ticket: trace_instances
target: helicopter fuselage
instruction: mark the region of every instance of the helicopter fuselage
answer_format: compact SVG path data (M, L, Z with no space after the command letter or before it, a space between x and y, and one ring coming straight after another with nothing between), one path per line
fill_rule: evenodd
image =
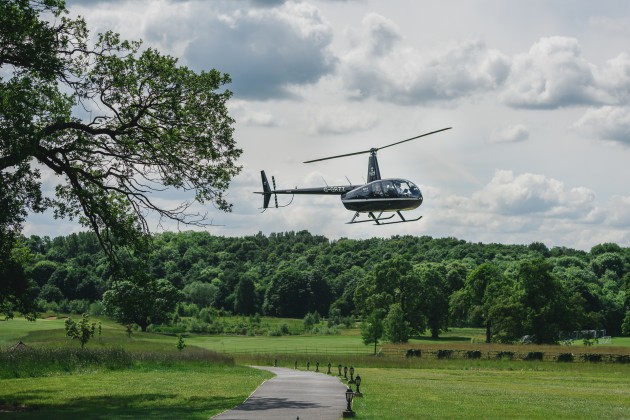
M361 212L378 212L414 210L422 204L423 197L419 189L413 182L402 179L380 179L355 188L348 192L341 195L341 199L345 208L352 211Z

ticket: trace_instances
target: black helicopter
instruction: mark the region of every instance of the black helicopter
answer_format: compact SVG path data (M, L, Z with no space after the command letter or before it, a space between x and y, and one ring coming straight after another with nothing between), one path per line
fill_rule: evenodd
M453 127L447 127L384 146L363 151L312 160L303 163L309 163L361 154L369 153L367 183L360 185L326 186L325 187L277 190L275 183L275 179L272 175L273 190L271 189L264 170L261 171L263 192L255 192L263 195L263 212L268 208L273 194L276 208L289 206L293 199L287 205L278 206L277 194L293 195L298 194L339 195L345 208L355 212L349 224L367 222L373 222L378 225L382 225L416 221L422 218L422 216L412 219L406 219L401 212L416 209L423 203L423 197L419 188L411 181L399 178L382 179L376 155L379 150L450 129ZM356 220L361 213L367 213L368 220ZM401 220L388 221L397 214ZM382 216L386 212L395 212L391 215Z

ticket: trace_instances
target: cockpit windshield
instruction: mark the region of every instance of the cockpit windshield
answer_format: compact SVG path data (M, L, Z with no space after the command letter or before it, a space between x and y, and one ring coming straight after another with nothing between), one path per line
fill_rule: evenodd
M420 195L420 191L418 187L413 183L409 181L405 180L391 180L399 196L405 197L418 198Z

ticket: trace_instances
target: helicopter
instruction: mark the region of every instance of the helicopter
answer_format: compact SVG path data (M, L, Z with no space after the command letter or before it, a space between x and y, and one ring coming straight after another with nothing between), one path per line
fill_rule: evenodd
M263 194L263 212L268 209L273 194L275 208L285 207L291 204L294 198L286 205L278 205L277 194L288 195L304 194L309 195L340 195L343 206L348 210L356 212L348 224L372 222L377 225L384 225L409 222L420 220L422 216L410 219L405 218L401 212L417 209L422 203L423 197L419 188L411 181L400 178L394 178L382 179L376 153L383 149L451 129L452 127L442 129L426 133L377 148L356 152L311 160L302 163L310 163L369 153L367 183L359 185L328 186L311 188L277 189L275 179L272 175L272 189L268 181L265 171L261 171L263 191L254 193ZM357 220L362 213L367 214L367 219ZM397 215L399 216L399 220L390 220ZM383 215L390 212L394 213L390 215Z

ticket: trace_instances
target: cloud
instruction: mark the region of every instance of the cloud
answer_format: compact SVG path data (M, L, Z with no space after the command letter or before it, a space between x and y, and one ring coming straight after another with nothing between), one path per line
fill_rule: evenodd
M472 40L452 44L442 48L437 52L423 53L406 44L396 24L382 16L372 13L365 16L362 22L362 32L355 37L359 40L352 50L340 58L340 69L344 85L352 94L355 99L376 98L382 101L405 105L414 105L429 101L447 101L494 89L501 85L508 73L509 64L506 56L497 51L487 48L483 42Z
M309 131L314 134L346 134L361 131L366 131L373 128L377 125L379 120L377 115L371 112L362 110L354 110L346 106L340 106L338 107L326 107L309 113L308 117L310 122L309 127Z
M527 53L515 55L512 60L509 76L506 81L506 86L501 95L502 100L510 106L521 108L539 108L548 109L574 105L584 105L602 102L606 95L597 86L595 76L595 66L584 59L581 55L581 49L576 38L556 37L543 38L533 45Z
M148 0L118 3L89 1L72 1L72 12L85 16L94 32L113 30L122 33L124 38L143 39L147 45L179 58L181 62L197 71L215 69L231 75L232 83L228 86L238 99L265 100L277 98L297 98L296 94L291 91L294 87L314 84L322 77L335 71L336 59L329 49L332 38L332 28L324 19L318 8L308 3L295 1L273 2L251 1L166 1Z
M517 175L508 170L498 170L486 186L468 196L455 195L430 187L424 187L426 220L429 226L427 233L434 235L444 232L466 240L511 243L526 243L541 241L550 245L559 245L587 249L598 243L609 242L626 243L630 238L630 197L617 195L602 203L597 202L595 192L582 186L568 188L561 181L538 174L525 173Z
M205 2L198 5L193 15L179 25L184 31L188 28L195 28L188 35L191 39L184 56L193 68L199 69L216 68L231 75L233 83L230 87L237 98L263 100L274 98L289 98L294 96L291 91L292 86L313 84L323 76L335 71L335 57L327 50L332 40L332 31L316 7L308 4L288 1L277 7L228 11L218 15Z
M612 104L627 104L630 99L630 55L627 53L622 53L612 59L607 60L604 66L600 69L596 69L595 75L598 84L607 94L607 103Z
M516 124L499 129L494 131L491 135L489 141L492 143L513 143L525 141L529 138L530 133L527 127L521 124Z
M266 107L260 107L259 102L250 102L234 100L228 104L229 112L235 119L238 124L242 124L248 126L275 127L280 125L278 120L270 109Z
M588 208L594 199L594 193L584 188L576 188L566 191L563 182L541 175L528 173L515 176L512 171L498 170L492 180L480 191L473 194L472 199L475 205L495 213L507 215L526 215L537 214L555 217L572 213L577 209Z
M591 136L598 139L609 140L616 142L626 147L630 147L630 106L621 107L606 106L599 108L594 108L588 109L585 114L571 127L586 136Z

